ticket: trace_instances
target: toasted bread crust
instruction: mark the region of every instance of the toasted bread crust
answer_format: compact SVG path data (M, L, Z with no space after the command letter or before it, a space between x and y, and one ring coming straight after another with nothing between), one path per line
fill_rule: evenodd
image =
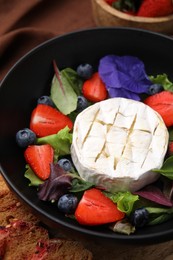
M32 214L28 208L18 201L14 194L9 190L3 179L1 175L0 176L0 242L0 259L9 260L17 259L24 260L51 260L55 259L64 260L92 260L93 258L92 254L89 250L85 249L83 245L80 242L59 238L50 238L49 235L48 230L40 225L40 221L36 216Z

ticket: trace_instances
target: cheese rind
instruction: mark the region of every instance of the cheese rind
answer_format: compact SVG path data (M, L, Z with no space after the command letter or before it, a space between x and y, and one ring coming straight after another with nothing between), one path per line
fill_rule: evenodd
M71 156L74 164L80 176L85 180L93 183L111 192L122 191L136 191L148 184L153 182L158 179L159 174L151 170L161 168L167 150L168 142L168 131L160 115L148 106L141 102L123 98L112 98L94 104L83 111L77 117L74 125L73 134L73 139L71 149Z

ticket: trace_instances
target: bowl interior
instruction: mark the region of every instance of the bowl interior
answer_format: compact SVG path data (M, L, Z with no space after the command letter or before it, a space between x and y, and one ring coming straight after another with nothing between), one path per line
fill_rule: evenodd
M1 83L0 93L0 120L1 124L0 131L1 163L1 171L9 186L23 202L27 204L46 224L56 227L63 227L69 230L82 234L119 241L134 242L154 243L171 239L173 235L173 220L157 226L144 228L138 231L133 235L127 236L114 233L106 228L98 228L82 227L72 220L65 218L62 214L58 212L56 207L50 205L50 204L39 201L37 197L36 189L28 186L28 181L24 178L25 166L25 162L23 156L23 150L18 147L15 141L15 135L18 130L29 126L30 115L33 108L35 107L37 98L44 94L49 94L53 71L52 61L55 59L59 68L71 67L75 69L80 63L92 63L97 70L98 61L101 57L107 54L126 55L131 55L136 56L144 62L147 73L154 75L161 73L166 73L172 81L173 75L172 71L173 65L173 40L168 37L142 30L123 28L97 28L72 33L52 39L35 48L15 64Z

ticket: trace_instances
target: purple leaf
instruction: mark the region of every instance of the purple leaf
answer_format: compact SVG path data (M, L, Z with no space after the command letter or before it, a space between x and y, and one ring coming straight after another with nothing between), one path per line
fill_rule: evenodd
M149 185L147 186L142 189L138 191L134 192L134 194L138 195L144 198L154 202L165 206L172 207L173 205L173 201L172 201L165 197L165 196L161 190L157 187L153 185Z
M62 169L58 164L51 164L51 173L49 179L46 180L43 184L39 185L39 187L38 196L40 200L47 201L58 200L63 194L67 193L69 189L70 189L72 184L71 182L72 178L67 174L67 172Z
M53 65L55 74L57 79L59 83L59 85L65 97L65 92L63 84L61 80L60 73L55 61L54 59L53 61Z
M148 93L148 87L153 83L149 79L145 71L144 63L136 57L130 56L123 56L107 55L100 60L99 67L98 71L101 78L105 84L108 91L111 97L121 97L130 98L136 100L140 100L139 93ZM131 92L128 94L126 93Z
M163 180L163 193L167 199L168 198L169 200L173 200L173 181L168 180L170 179L164 178L163 178L162 182Z

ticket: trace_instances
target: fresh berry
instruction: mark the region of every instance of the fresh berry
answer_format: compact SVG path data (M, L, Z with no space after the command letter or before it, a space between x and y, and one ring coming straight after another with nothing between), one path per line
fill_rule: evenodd
M83 96L78 96L77 107L77 112L81 112L82 111L88 107L88 103L87 99Z
M138 16L147 17L158 17L167 16L171 14L173 14L173 4L172 0L143 0L141 4L137 13Z
M51 107L55 107L55 106L52 100L49 96L42 96L37 100L37 104L43 104L51 106Z
M54 153L53 149L49 144L45 144L43 145L32 145L27 147L24 153L24 156L26 161L34 172L40 179L45 180L50 176L50 165L53 161Z
M173 155L173 141L170 141L168 147L168 155L171 156Z
M113 2L117 2L114 0L105 0L107 4L108 3L110 5L112 5Z
M98 189L94 188L85 191L83 195L81 200L80 200L76 210L75 213L76 220L81 224L84 225L89 225L91 226L96 225L100 225L109 223L117 221L122 219L126 216L125 215L124 213L118 210L116 205Z
M99 72L97 72L93 74L92 77L84 82L82 89L83 94L86 99L93 102L98 102L103 100L107 98L107 90L105 85L101 79L98 73Z
M148 89L148 93L146 94L150 95L153 95L159 93L164 90L163 86L159 84L153 84L151 85L150 85Z
M86 63L84 64L80 64L77 68L76 70L78 75L82 78L84 79L88 79L92 76L93 72L93 68L92 65Z
M131 220L132 225L134 225L136 227L142 227L146 225L148 223L149 215L148 211L144 208L141 208L137 209L132 213L130 218Z
M71 171L73 168L71 161L65 158L63 158L59 160L58 163L61 168L65 171Z
M25 148L30 145L35 143L36 141L36 135L33 131L28 128L23 128L25 129L19 130L16 134L16 141L19 146L23 148Z
M75 195L71 194L66 194L62 195L59 199L57 204L59 211L60 211L66 214L73 214L75 211L78 203L78 199Z
M53 134L55 134L67 126L70 128L68 129L72 129L73 125L73 123L69 117L63 114L59 111L56 109L52 107L47 105L39 104L33 111L31 115L30 125L30 129L34 132L35 132L38 137L42 137L47 136Z
M168 91L163 91L161 92L156 94L148 97L144 100L144 103L149 106L153 109L160 114L164 121L167 127L169 127L173 125L173 93Z

